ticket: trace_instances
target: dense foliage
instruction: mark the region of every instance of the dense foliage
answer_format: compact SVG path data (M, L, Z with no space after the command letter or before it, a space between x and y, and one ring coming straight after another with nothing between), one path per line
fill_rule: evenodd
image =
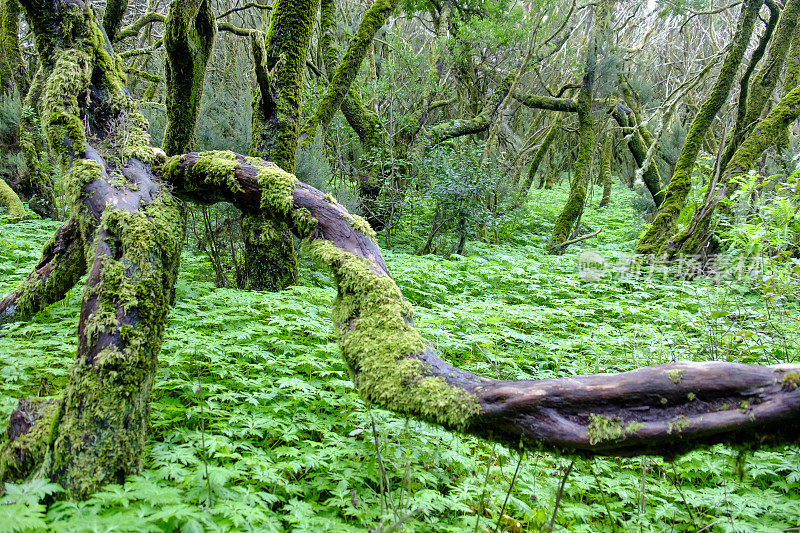
M82 502L39 503L58 488L42 480L8 487L0 506L0 531L23 531L46 528L57 531L235 530L310 531L377 530L445 531L483 530L534 531L548 527L563 475L574 459L540 454L525 455L513 484L519 453L369 407L357 397L333 339L330 324L331 285L325 272L301 256L301 284L279 294L214 288L212 267L201 252L185 253L152 403L152 430L145 471ZM675 267L637 270L625 259L641 223L631 207L635 194L622 192L610 209L587 208L583 224L606 229L599 237L558 258L545 254L544 246L565 190L536 191L512 240L499 246L469 241L469 257L414 256L412 234L401 234L387 261L404 294L413 302L420 329L448 359L474 371L503 378L560 377L593 372L615 372L677 359L737 361L766 364L796 361L800 340L796 286L777 283L781 270L732 269L716 277L685 278ZM577 531L645 529L649 530L773 531L797 526L800 507L799 449L795 448L749 452L720 446L669 461L657 458L574 460L555 517L556 526ZM0 339L2 389L0 419L5 421L21 395L49 395L63 386L73 360L80 287L29 323L6 326ZM58 223L33 220L5 226L0 239L2 289L7 290L36 263L43 239ZM603 263L605 268L594 273L586 265Z

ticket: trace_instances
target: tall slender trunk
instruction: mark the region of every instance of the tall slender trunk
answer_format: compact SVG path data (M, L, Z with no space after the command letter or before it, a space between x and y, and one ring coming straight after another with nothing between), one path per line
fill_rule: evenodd
M664 198L659 211L651 225L647 228L637 244L636 251L641 254L657 254L664 253L668 238L675 233L677 221L692 187L692 174L696 159L706 134L718 112L727 100L737 71L747 48L760 9L765 0L746 0L742 6L736 32L711 93L693 120L677 161L671 180L664 193Z

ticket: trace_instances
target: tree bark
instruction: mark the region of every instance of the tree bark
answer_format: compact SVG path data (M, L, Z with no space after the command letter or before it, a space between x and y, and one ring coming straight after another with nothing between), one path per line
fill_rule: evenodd
M603 184L603 191L601 200L599 204L600 208L608 206L610 202L612 186L611 169L611 165L613 154L613 136L608 128L605 133L601 155L599 183Z
M577 97L578 135L580 144L574 166L574 176L570 183L570 189L567 201L556 220L547 250L552 254L562 254L566 247L562 244L569 240L574 227L579 220L584 208L587 187L590 177L591 162L594 151L594 121L592 113L592 105L597 57L598 37L606 22L606 18L604 6L595 7L591 33L586 46L585 59L585 70L580 90Z
M253 35L253 52L258 89L253 103L250 155L271 160L288 172L294 172L299 135L304 72L316 14L320 0L277 0L273 7L269 30L262 43L258 34ZM297 261L290 232L286 226L267 217L243 214L242 225L244 232L244 283L246 288L257 290L281 290L297 280Z
M754 71L755 65L751 64L742 79L736 124L720 163L720 168L726 168L733 155L761 117L778 83L783 66L800 19L800 0L788 0L779 14L774 12L764 36L769 36L767 53L762 65L757 74L750 80L750 73ZM764 54L761 46L754 53L754 59ZM766 42L762 48L767 48ZM775 29L770 32L770 27Z
M692 174L695 162L704 138L716 115L728 98L737 71L749 42L763 0L746 0L741 9L737 29L711 93L693 120L677 161L671 180L664 193L664 198L659 211L651 225L647 228L637 245L636 252L640 254L664 254L668 238L675 232L677 220L684 206L692 185Z
M612 115L618 124L626 130L628 148L639 169L647 162L647 153L650 146L642 133L643 125L639 124L635 115L631 108L620 103L615 103L612 109ZM656 164L650 163L646 171L642 173L642 179L658 209L664 201L664 192L661 177Z
M229 152L189 154L171 159L164 168L164 176L181 196L200 202L228 201L251 213L266 207L287 222L316 258L331 268L339 289L333 312L339 346L361 396L375 404L465 432L513 445L581 455L615 455L660 454L670 458L695 448L716 443L750 442L761 445L795 442L800 434L800 426L792 422L800 413L800 365L769 367L714 362L661 365L623 373L528 381L495 381L460 370L439 359L414 328L412 311L391 278L369 228L321 192L266 163L255 163ZM217 183L210 183L204 170L220 157L227 163L230 172Z
M167 155L180 154L195 148L195 131L204 85L207 65L212 51L216 32L216 24L209 0L172 0L165 23L164 46L166 53L165 69L167 90L166 103L167 123L162 146Z
M357 76L364 59L376 33L395 10L400 0L375 0L369 9L365 11L355 33L349 42L343 58L333 74L329 73L330 79L327 89L305 131L306 138L303 144L309 144L314 141L318 132L326 132L333 118L340 108L353 82ZM326 70L330 67L326 63Z
M737 189L742 178L753 166L761 155L774 141L780 132L800 117L800 87L796 87L779 101L773 110L755 126L750 134L736 151L719 179L711 184L704 205L695 212L691 222L667 243L667 256L672 257L678 254L691 255L705 255L716 228L711 227L714 213L719 203Z
M64 172L65 187L74 220L63 227L45 250L45 257L27 282L1 304L4 318L21 318L63 295L83 271L80 255L86 257L89 269L79 323L77 356L64 396L47 402L20 401L20 407L13 417L34 421L24 432L10 433L0 448L0 479L17 480L43 475L62 485L72 497L84 498L106 483L119 481L140 469L147 432L149 398L182 246L185 217L168 192L161 189L149 168L156 156L149 143L145 121L124 89L122 73L118 69L91 9L69 0L42 4L34 0L21 2L36 36L39 56L53 65L42 96L43 128ZM69 20L70 32L62 31L61 22ZM118 174L113 180L108 176L111 170Z

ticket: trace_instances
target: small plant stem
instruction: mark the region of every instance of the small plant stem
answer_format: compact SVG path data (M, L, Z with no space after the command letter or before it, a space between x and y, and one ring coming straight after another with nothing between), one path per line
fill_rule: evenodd
M380 451L378 433L372 412L370 411L371 424L373 433L374 442L380 475L380 487L382 499L382 512L388 507L387 502L391 505L395 520L399 520L399 517L391 495L388 489L388 480Z
M562 496L564 487L568 477L574 465L574 460L572 460L567 469L564 475L561 480L559 487L557 491L556 498L552 515L547 528L547 532L551 533L554 525L555 520Z
M494 443L487 464L486 476L485 477L482 494L476 510L476 520L474 528L474 532L477 533L479 524L479 520L484 508L485 497L488 484L488 480L490 473L491 465L495 452L496 447L496 443Z
M504 502L499 515L497 524L495 530L499 532L501 523L510 495L518 475L524 456L524 450L522 450L519 455L519 459L505 498Z

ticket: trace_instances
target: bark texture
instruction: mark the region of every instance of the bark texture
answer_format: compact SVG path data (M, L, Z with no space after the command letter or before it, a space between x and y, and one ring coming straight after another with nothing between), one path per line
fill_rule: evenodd
M250 155L270 160L288 172L293 172L299 140L304 70L319 0L277 0L274 5L268 32L263 41L258 33L252 36L253 54L258 88L253 104ZM280 290L291 284L297 277L297 262L290 232L284 224L267 218L244 213L242 219L244 234L244 278L246 287L255 290Z
M368 226L318 191L272 165L226 152L189 154L171 159L164 168L164 176L179 194L198 202L228 201L251 213L266 209L289 224L315 257L332 269L339 290L334 305L334 322L342 355L352 371L357 390L367 400L397 412L407 413L455 429L513 445L587 455L615 455L658 454L670 457L708 444L747 442L763 445L798 441L800 426L792 422L800 413L800 365L769 367L714 362L661 365L623 373L528 381L496 381L462 371L441 360L414 328L412 311L391 278ZM225 164L229 172L213 181L203 169Z
M3 319L23 318L62 296L81 275L85 264L89 271L81 309L76 360L63 396L44 402L21 400L13 419L30 421L9 433L0 447L0 480L19 480L43 475L62 485L71 497L83 499L105 483L118 482L141 468L149 415L148 402L181 251L185 219L177 203L158 184L148 166L157 160L146 130L147 124L124 89L122 76L91 9L74 0L62 0L46 4L25 0L22 4L36 34L39 57L52 59L52 70L45 84L41 104L44 131L64 173L65 187L73 220L60 229L45 250L45 256L31 277L1 305Z
M667 239L676 232L676 223L681 211L684 207L692 185L692 172L704 138L715 117L728 98L737 71L749 42L763 0L746 0L742 6L736 32L724 60L717 79L708 98L703 104L692 122L677 161L671 180L664 193L664 198L659 211L651 225L646 229L637 244L636 252L640 254L660 254L665 252Z
M207 65L213 46L216 30L215 20L209 0L172 0L165 25L164 44L166 55L165 68L167 92L166 104L167 124L162 145L165 152L169 155L179 154L194 148L196 123L202 97Z
M730 196L731 192L737 189L740 182L762 154L775 140L779 133L800 117L800 87L796 87L780 100L773 110L755 126L750 134L736 151L719 179L712 182L703 206L696 211L690 223L667 243L667 256L673 256L678 254L705 255L716 229L713 225L713 217L717 207Z
M352 84L358 73L375 35L398 6L399 0L375 0L370 8L366 10L355 33L349 42L344 55L334 73L330 77L329 84L305 132L307 143L313 142L318 132L326 132L333 118L340 108L349 91Z

